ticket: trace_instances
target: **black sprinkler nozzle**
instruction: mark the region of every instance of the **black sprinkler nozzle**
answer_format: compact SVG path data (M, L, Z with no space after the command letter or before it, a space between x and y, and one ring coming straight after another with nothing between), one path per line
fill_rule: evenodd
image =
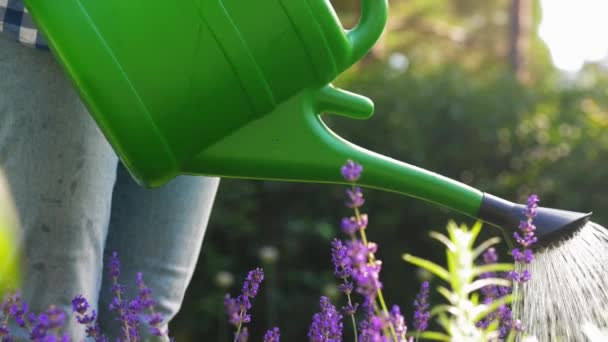
M583 213L542 207L538 207L536 216L533 223L536 227L535 234L539 240L534 246L535 249L542 248L559 241L570 236L585 225L589 220L592 213ZM517 230L521 220L526 220L525 216L523 212L526 206L517 204L489 194L484 193L478 216L480 220L507 230L511 237L513 232Z

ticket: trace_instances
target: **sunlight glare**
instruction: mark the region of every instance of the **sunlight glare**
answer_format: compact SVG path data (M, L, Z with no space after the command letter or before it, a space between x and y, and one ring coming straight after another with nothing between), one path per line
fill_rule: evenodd
M576 72L580 70L586 61L600 61L608 55L608 42L605 37L608 32L608 21L606 17L608 13L608 0L581 0L577 1L559 0L541 0L542 17L538 33L548 46L554 65L559 69L570 72Z

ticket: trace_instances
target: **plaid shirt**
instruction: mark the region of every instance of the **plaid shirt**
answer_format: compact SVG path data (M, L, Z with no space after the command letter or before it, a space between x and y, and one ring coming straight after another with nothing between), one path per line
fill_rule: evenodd
M38 31L32 19L24 5L22 0L0 0L0 32L3 32L11 38L24 44L35 48L47 50L48 46L41 32Z

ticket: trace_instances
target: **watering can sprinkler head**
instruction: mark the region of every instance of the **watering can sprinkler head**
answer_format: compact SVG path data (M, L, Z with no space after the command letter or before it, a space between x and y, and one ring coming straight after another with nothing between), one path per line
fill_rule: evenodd
M591 217L592 213L583 213L542 207L538 207L536 217L534 218L535 234L538 240L533 247L537 249L547 247L570 236L585 225ZM504 229L511 235L525 217L523 213L525 206L516 204L498 197L484 193L478 215L478 218L486 222Z

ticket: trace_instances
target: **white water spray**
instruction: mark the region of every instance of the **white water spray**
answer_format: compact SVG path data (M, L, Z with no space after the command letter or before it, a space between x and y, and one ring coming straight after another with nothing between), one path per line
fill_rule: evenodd
M523 322L526 334L536 336L540 342L551 341L586 341L582 327L586 322L600 328L608 328L608 230L600 225L590 222L580 229L572 236L535 253L535 259L530 265L518 266L520 272L526 267L532 274L532 279L524 284L516 284L515 291L517 298L513 307L515 316Z

